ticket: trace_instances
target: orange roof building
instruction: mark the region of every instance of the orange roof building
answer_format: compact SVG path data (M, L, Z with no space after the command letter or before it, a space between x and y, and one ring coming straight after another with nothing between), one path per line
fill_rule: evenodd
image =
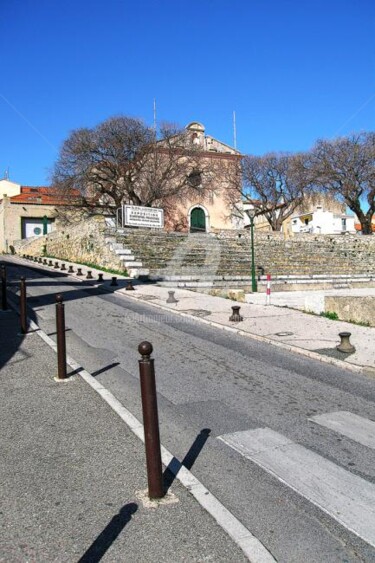
M22 186L9 181L7 178L0 181L0 252L9 252L15 241L26 238L41 236L54 230L56 225L58 212L58 207L66 204L66 197L54 187L42 186L35 187L29 186Z

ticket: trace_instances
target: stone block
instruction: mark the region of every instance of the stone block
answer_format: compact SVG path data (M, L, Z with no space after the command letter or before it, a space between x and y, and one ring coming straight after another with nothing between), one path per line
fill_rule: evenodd
M324 303L324 310L327 312L335 312L338 316L340 320L349 321L353 321L359 323L363 323L373 327L375 327L375 296L343 296L325 296Z

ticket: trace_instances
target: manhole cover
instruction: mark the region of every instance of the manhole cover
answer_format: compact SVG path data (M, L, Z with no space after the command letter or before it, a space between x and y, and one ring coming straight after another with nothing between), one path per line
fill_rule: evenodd
M291 332L286 331L282 332L275 333L275 335L281 337L291 336L295 333Z
M190 314L194 316L201 317L205 317L211 315L211 311L203 310L198 310L193 309L189 310L186 310L182 311L182 312Z

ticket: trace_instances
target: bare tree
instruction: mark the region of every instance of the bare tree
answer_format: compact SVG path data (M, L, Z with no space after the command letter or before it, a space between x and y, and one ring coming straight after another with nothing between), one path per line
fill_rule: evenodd
M319 140L313 149L311 155L311 171L314 176L315 184L325 191L344 201L349 208L356 214L360 222L362 234L372 234L372 218L375 212L375 133L360 133L330 141L324 140Z
M85 128L73 131L63 144L52 178L53 184L67 193L75 193L80 195L73 197L71 203L91 213L111 213L123 204L131 204L145 206L156 206L174 198L189 199L198 189L201 193L208 189L212 180L210 169L210 161L200 148L192 142L186 131L182 131L171 125L162 125L158 138L154 130L138 119L122 116L116 116L108 119L92 129Z
M309 182L305 174L305 155L301 154L294 155L270 153L263 156L248 155L243 158L242 162L238 161L236 169L231 169L231 178L228 183L231 187L228 191L228 195L232 208L241 214L243 207L243 203L251 203L256 210L256 216L263 215L267 220L273 231L280 231L283 222L293 213L297 206L301 203L309 188Z

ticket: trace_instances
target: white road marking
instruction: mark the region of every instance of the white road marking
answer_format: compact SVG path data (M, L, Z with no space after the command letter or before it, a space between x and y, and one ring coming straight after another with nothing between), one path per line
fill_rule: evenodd
M310 501L351 531L375 548L375 485L353 474L321 456L295 443L284 436L268 428L259 429L239 432L218 437L222 441L245 457L258 465L295 491Z
M344 411L340 411L319 415L311 417L309 420L343 435L365 446L375 449L375 422L352 413Z

